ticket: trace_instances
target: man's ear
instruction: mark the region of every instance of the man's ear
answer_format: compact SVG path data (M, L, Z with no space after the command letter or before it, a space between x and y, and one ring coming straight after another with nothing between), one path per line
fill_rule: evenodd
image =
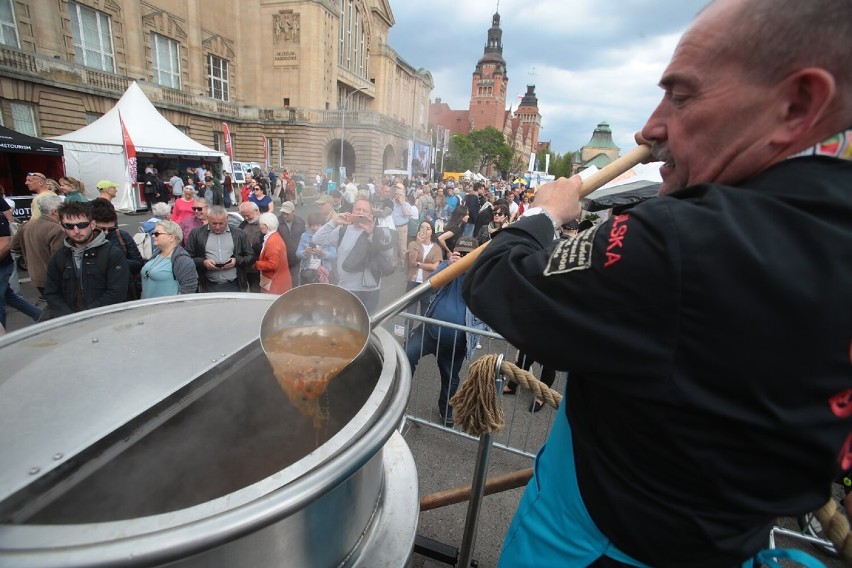
M796 143L813 136L813 130L818 127L830 110L830 106L836 94L836 83L832 74L821 68L812 67L799 70L784 79L779 86L780 90L779 122L773 137L775 142L785 146Z

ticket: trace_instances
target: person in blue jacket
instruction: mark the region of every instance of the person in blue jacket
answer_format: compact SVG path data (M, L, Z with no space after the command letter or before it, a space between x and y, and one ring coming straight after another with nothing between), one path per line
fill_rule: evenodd
M423 356L431 354L436 356L441 382L438 404L439 412L445 426L453 426L453 410L448 401L457 390L460 382L459 373L466 354L466 333L433 324L424 324L413 329L406 345L406 352L413 374L419 361ZM425 317L464 326L466 315L466 306L461 294L464 277L462 276L451 281L436 292L425 313ZM433 275L459 260L464 255L478 247L478 242L475 238L462 236L457 239L454 249L447 259L441 262L433 273Z

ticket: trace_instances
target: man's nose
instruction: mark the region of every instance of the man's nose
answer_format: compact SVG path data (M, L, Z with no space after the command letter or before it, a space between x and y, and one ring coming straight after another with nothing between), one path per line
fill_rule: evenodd
M667 138L667 130L665 118L665 108L664 110L665 101L661 101L649 117L645 124L635 138L638 144L645 144L657 141L665 141Z

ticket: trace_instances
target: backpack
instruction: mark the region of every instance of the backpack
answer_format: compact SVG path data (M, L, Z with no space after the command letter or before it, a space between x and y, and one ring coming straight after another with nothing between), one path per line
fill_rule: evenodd
M153 241L150 234L140 229L140 231L133 235L133 239L141 255L144 260L150 260L153 255Z

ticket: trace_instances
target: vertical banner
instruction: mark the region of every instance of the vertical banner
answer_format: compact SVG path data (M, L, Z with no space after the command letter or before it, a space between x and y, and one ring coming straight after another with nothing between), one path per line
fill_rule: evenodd
M527 171L531 172L534 171L533 169L535 161L535 154L531 152L528 167Z
M437 151L442 151L444 144L444 132L445 130L443 126L439 125L437 128L437 134L435 146Z
M551 153L547 152L545 158L546 156L545 163L545 173L548 174L549 174L550 154Z
M414 150L414 141L409 139L408 144L408 152L406 165L406 169L411 176Z
M450 135L450 130L445 128L444 133L443 148L443 152L447 152L448 150L449 141Z
M268 144L268 140L266 136L262 134L262 143L263 147L264 161L265 169L269 170L269 161Z
M125 178L124 191L117 196L118 202L116 209L127 212L135 212L139 203L136 183L137 179L137 165L136 150L119 110L119 115L125 158Z
M233 164L234 158L232 143L230 132L228 125L224 122L222 122L224 141L226 154L227 154L231 163Z

